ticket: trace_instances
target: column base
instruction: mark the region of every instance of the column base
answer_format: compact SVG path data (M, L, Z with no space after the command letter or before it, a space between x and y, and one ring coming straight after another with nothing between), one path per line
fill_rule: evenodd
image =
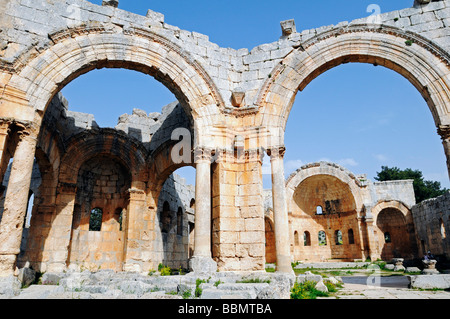
M0 255L0 277L5 277L9 276L14 275L16 266L17 255Z
M189 261L189 267L190 271L195 273L197 275L205 275L212 274L217 272L217 263L211 258L210 257L194 256Z
M276 272L289 274L294 273L293 268L292 270L291 260L290 256L277 256L277 261Z

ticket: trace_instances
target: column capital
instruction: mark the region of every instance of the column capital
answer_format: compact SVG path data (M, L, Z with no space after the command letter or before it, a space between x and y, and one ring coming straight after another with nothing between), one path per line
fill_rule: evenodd
M438 134L441 136L442 140L445 140L450 139L450 125L439 125L438 129L437 130Z
M276 146L278 147L273 147L266 150L268 156L272 159L283 159L285 155L286 150L285 146Z
M61 194L76 194L77 190L77 184L64 182L59 182L58 188L58 192Z
M212 158L215 153L215 152L212 148L202 147L197 147L193 150L194 156L194 163L203 162L207 162L207 161L211 162Z

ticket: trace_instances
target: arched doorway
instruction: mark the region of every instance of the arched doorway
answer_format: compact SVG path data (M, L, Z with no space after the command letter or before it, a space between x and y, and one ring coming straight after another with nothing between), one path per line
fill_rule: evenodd
M381 210L378 214L376 221L377 230L376 230L379 246L381 258L383 260L389 261L393 258L399 258L412 259L414 256L413 245L415 238L413 237L415 233L411 233L410 225L407 224L406 219L402 212L395 208L388 207Z

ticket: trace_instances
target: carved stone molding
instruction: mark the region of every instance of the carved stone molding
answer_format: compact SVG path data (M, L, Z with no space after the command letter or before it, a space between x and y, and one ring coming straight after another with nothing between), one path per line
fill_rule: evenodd
M450 66L450 55L442 48L428 39L418 34L391 26L375 24L355 24L342 27L338 27L321 33L294 47L296 49L300 51L305 51L312 46L317 44L330 38L337 38L342 35L356 33L375 33L392 35L398 37L399 37L418 45L430 52L437 57L448 66ZM271 73L271 77L265 81L260 91L256 100L256 105L260 106L263 105L269 91L276 78L285 70L286 66L281 62L275 66L275 67Z
M266 150L268 156L272 159L279 159L279 158L283 159L285 155L286 150L285 146L279 146L277 147L273 147Z
M440 136L441 136L442 140L446 140L450 139L450 125L440 125L437 131Z

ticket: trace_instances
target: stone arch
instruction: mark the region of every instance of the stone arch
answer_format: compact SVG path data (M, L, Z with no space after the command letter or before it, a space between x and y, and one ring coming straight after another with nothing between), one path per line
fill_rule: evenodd
M341 64L352 62L369 63L386 67L401 74L415 86L427 102L437 127L450 124L450 83L449 70L450 60L449 55L439 46L419 35L390 26L360 24L362 25L350 25L344 28L337 27L319 34L303 43L276 66L262 87L257 98L256 104L260 106L260 125L270 127L276 126L285 129L288 117L298 91L303 89L315 78L326 71Z
M148 177L145 170L146 166L147 154L146 150L137 142L130 138L124 133L111 129L102 129L83 132L72 137L68 142L68 146L64 155L61 160L61 166L59 176L59 181L68 184L76 184L76 179L78 175L78 170L85 161L95 156L104 155L113 157L131 172L133 182L137 187L140 182L145 182Z
M176 141L167 141L159 146L155 151L150 154L148 164L149 170L149 174L151 177L152 183L157 189L162 187L167 178L178 169L184 167L188 166L195 167L193 155L192 153L191 160L187 162L182 162L178 163L174 161L174 157L171 156L172 152L177 143Z
M295 172L287 179L286 186L288 209L292 214L292 224L295 229L301 229L309 232L309 245L302 245L294 255L295 260L323 261L329 259L349 260L362 258L358 245L351 245L345 237L349 229L355 229L358 237L360 232L357 221L364 208L363 201L366 188L356 176L344 168L336 164L324 162L305 165ZM320 205L323 209L322 214L318 214L317 209Z
M394 200L388 201L381 201L377 203L372 210L373 217L375 222L374 227L375 240L377 243L377 249L379 252L379 256L384 260L389 260L392 258L399 257L407 259L413 259L417 254L418 246L417 248L415 233L413 218L410 208L402 202ZM387 235L390 239L388 242L384 239Z
M44 49L37 50L33 47L12 64L8 72L11 76L2 95L6 98L10 93L20 97L20 101L27 111L25 116L29 120L34 120L35 116L31 111L45 112L53 96L71 81L81 75L97 68L124 68L141 72L152 76L168 88L177 98L191 119L195 119L197 125L203 127L209 125L224 105L222 98L209 75L189 53L168 39L151 31L132 27L122 28L118 26L93 24L87 24L61 30L49 35L51 41L43 45Z
M354 174L341 166L333 163L321 162L319 163L314 163L304 166L289 176L286 182L286 197L288 200L288 206L291 205L290 200L293 196L295 191L299 185L309 177L320 175L325 175L334 177L341 181L348 186L355 201L356 210L359 214L363 207L363 197L361 193L361 189L366 187L356 178ZM290 211L289 206L288 209Z
M413 223L413 217L410 209L407 205L400 201L396 200L388 200L386 201L379 201L371 210L374 220L376 220L380 212L385 209L390 208L395 209L402 213L406 223Z

